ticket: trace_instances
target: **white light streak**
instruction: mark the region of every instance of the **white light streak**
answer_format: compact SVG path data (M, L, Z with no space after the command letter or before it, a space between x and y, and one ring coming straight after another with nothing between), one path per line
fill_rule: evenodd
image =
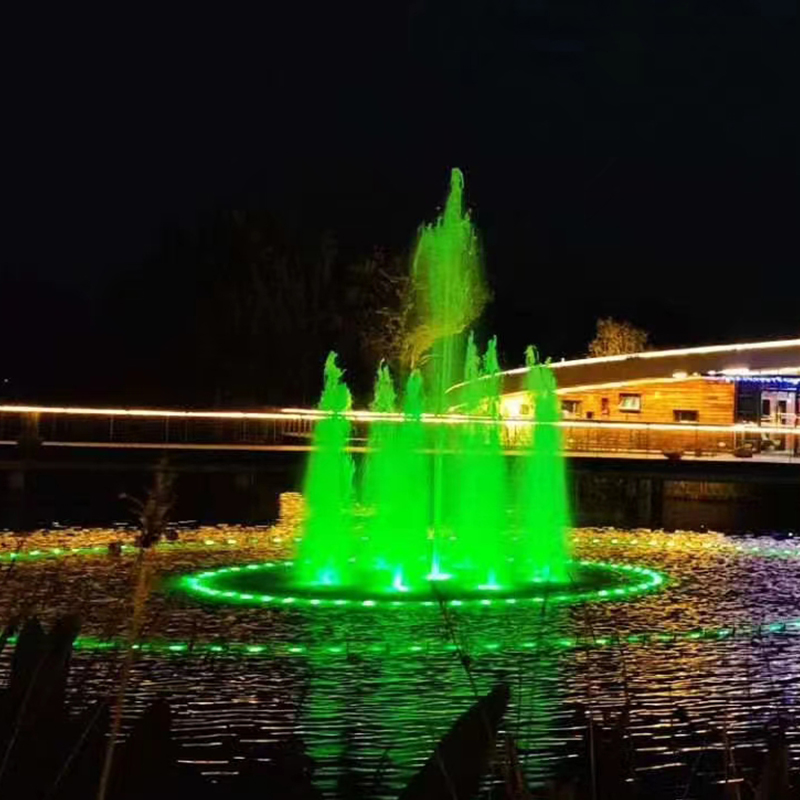
M319 420L331 415L316 409L294 409L269 412L207 411L182 411L163 409L132 409L21 405L0 405L0 413L25 415L30 414L70 416L152 418L170 419L179 418L186 419L265 420L278 421ZM742 423L726 425L709 425L686 423L666 423L582 420L564 420L551 423L538 423L529 417L505 417L499 420L494 418L451 414L439 416L428 414L423 416L422 421L428 424L450 424L457 425L473 423L492 425L510 425L533 426L539 424L550 424L565 428L582 428L604 430L630 430L679 431L685 434L692 431L791 434L800 433L796 428L776 426L760 426ZM361 421L404 422L403 414L351 411L342 415L348 418ZM676 379L663 379L668 382Z

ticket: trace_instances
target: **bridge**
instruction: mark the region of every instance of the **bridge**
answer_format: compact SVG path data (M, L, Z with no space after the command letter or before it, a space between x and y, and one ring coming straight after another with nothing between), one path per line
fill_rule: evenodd
M143 491L157 462L167 454L170 471L179 475L177 519L260 521L274 518L278 492L301 486L305 453L311 450L314 426L324 415L316 409L276 409L249 411L102 408L28 405L1 405L0 420L0 527L27 530L67 520L90 524L127 516L119 494ZM661 527L668 525L676 497L729 498L736 508L737 498L747 498L747 507L777 515L775 525L790 528L796 523L796 501L800 480L800 457L795 455L798 429L751 427L744 425L707 425L565 420L557 423L562 429L576 519L585 524ZM524 453L531 433L531 418L509 418L501 421L506 453L511 458ZM402 420L400 416L351 411L353 430L349 450L366 452L369 422ZM447 415L423 418L427 425L497 424L485 418ZM782 454L743 446L749 438L786 437Z
M302 452L311 450L314 426L326 414L316 409L279 409L241 411L105 408L32 405L0 405L0 456L41 460L48 451L72 449L94 450ZM571 457L716 462L730 461L750 465L771 463L800 464L800 427L756 426L741 423L721 425L574 420L564 420L555 424L562 428L565 453ZM349 450L360 453L367 449L368 425L377 421L402 422L402 415L351 410L347 415L353 424ZM528 417L507 417L501 421L504 448L510 457L524 452L535 423ZM426 425L497 424L490 418L448 414L422 416ZM762 441L774 446L761 446Z

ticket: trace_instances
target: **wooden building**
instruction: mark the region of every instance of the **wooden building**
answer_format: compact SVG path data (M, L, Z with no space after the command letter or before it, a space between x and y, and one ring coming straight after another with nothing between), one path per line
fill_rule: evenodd
M734 381L724 378L696 376L692 377L636 382L626 385L610 387L564 389L561 395L562 412L565 419L582 419L604 421L633 421L651 423L698 423L720 425L730 424L735 421L736 385Z
M800 339L656 351L627 355L557 362L551 365L557 381L564 421L576 421L575 428L565 427L566 447L613 450L638 449L644 435L648 436L647 448L655 447L668 454L672 452L725 453L742 456L759 453L800 452ZM515 435L514 419L530 417L533 413L532 401L525 390L526 368L505 371L501 409ZM736 425L730 436L723 436L721 430L707 428Z

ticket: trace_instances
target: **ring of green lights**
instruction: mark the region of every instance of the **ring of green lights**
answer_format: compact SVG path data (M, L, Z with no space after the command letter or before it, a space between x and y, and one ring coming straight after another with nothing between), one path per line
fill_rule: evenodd
M20 563L35 562L70 557L109 556L109 544L78 547L57 547L27 550L14 550L6 552L0 552L0 563ZM237 540L212 540L185 542L159 542L157 550L165 550L170 552L188 550L205 550L213 546L220 547L232 547L240 545ZM142 552L140 547L129 544L122 544L119 549L122 556L132 556Z
M154 656L284 657L374 655L382 658L390 653L394 655L447 652L457 650L458 646L448 642L415 643L399 648L386 644L370 643L361 645L357 642L329 643L316 646L302 643L213 641L208 642L159 639L141 641L132 644L121 638L98 638L90 636L79 636L74 643L75 650L93 653L99 653L131 650ZM647 630L624 635L563 637L546 637L532 641L516 642L514 646L522 652L656 645L670 646L682 642L713 641L727 641L735 639L759 639L763 637L800 635L800 617L761 622L686 630ZM109 552L106 545L78 547L55 547L27 550L23 549L0 552L0 563L31 562L69 557L103 556ZM765 547L761 545L739 544L722 548L731 552L754 557L798 560L800 549L787 547ZM160 543L159 549L178 550L239 545L239 541L230 539L195 542ZM494 642L488 642L476 647L479 652L491 652L508 647ZM140 549L132 545L122 545L123 555L135 555ZM632 544L656 546L655 541L634 540ZM625 540L611 539L610 544L628 544ZM16 644L17 636L11 635L7 644ZM616 599L608 596L596 599ZM606 541L596 537L595 542Z
M573 563L602 573L611 583L600 588L557 588L550 586L547 591L529 591L496 597L452 596L435 599L404 599L393 594L390 599L380 594L351 596L316 595L281 586L277 580L267 593L220 587L220 583L242 574L249 577L255 574L267 577L267 583L278 570L292 568L294 562L267 562L230 566L190 574L177 579L177 588L197 598L224 604L278 607L331 608L382 608L434 607L441 603L450 607L480 608L490 606L564 604L607 601L622 601L656 590L666 583L666 575L651 568L630 564L581 560Z
M72 643L75 650L93 653L116 652L130 650L147 655L164 656L178 655L207 657L211 656L230 657L252 656L274 657L337 656L384 657L390 655L432 655L456 652L460 649L459 645L445 641L435 641L397 646L386 644L353 642L313 645L294 643L216 641L210 642L179 640L153 640L130 643L121 638L101 639L90 636L80 636ZM781 621L726 627L668 631L645 631L623 635L566 637L548 636L532 641L518 641L512 647L521 652L560 651L655 645L669 646L684 642L746 640L760 639L769 636L790 636L800 634L800 618ZM509 646L494 642L472 643L471 652L476 655L504 650ZM18 636L10 636L7 644L16 645Z

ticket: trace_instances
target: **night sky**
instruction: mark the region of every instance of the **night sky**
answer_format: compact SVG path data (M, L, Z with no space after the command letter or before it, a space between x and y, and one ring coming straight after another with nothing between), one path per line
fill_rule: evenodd
M650 330L655 345L683 345L800 335L800 270L798 266L798 86L796 1L778 0L709 2L537 0L422 0L412 3L304 3L261 17L123 14L118 8L83 18L74 9L6 19L1 263L3 356L0 361L5 397L43 401L57 397L87 403L104 400L103 383L125 387L127 341L137 339L139 326L159 324L144 301L137 314L118 315L112 298L136 283L168 232L191 226L220 209L249 208L272 212L313 235L329 229L345 247L405 249L418 226L441 206L452 165L465 171L468 200L484 241L487 273L495 296L481 327L499 335L505 366L516 366L528 341L555 358L583 355L597 316L616 315Z

